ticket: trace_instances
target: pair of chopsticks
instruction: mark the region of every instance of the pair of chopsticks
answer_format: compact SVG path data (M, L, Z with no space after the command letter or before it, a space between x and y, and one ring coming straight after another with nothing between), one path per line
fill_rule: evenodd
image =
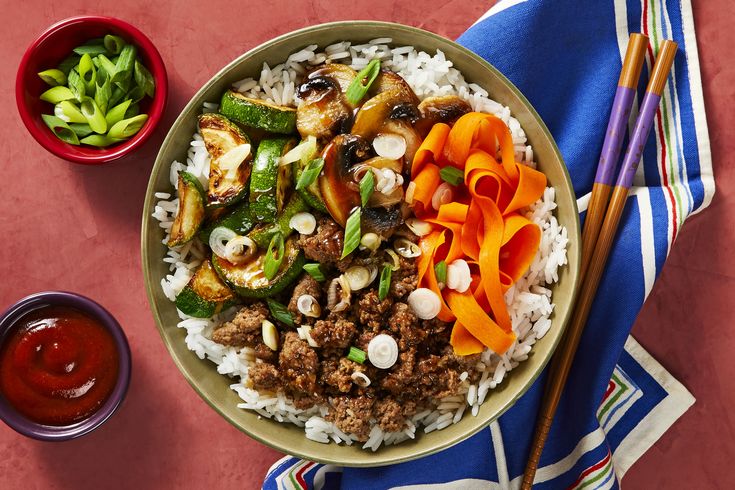
M603 272L605 267L632 182L641 159L677 49L677 43L667 40L663 41L656 59L622 165L615 181L615 172L649 39L645 35L634 33L629 40L589 203L582 236L582 258L579 294L568 330L553 357L542 405L540 409L528 462L523 477L521 489L527 490L531 489L541 454L549 431Z

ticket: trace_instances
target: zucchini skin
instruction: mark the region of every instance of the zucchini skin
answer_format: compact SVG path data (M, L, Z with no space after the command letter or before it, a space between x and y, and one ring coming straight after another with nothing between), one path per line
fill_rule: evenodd
M237 276L247 269L248 264L240 265L234 265L216 256L212 256L212 263L215 270L223 281L229 285L239 296L246 298L265 298L278 294L299 277L306 262L303 252L296 247L292 240L288 240L286 256L276 276L263 286L254 287L238 280ZM256 270L262 271L262 262L254 264ZM260 259L265 255L261 252Z
M182 291L177 295L175 303L180 311L190 316L198 318L208 318L237 303L237 299L233 291L223 282L214 269L211 262L208 258L200 266Z
M299 193L294 193L282 213L278 216L273 224L262 224L255 227L248 235L257 245L259 249L266 249L274 235L280 232L286 239L293 231L290 226L290 220L295 214L309 210L308 204Z
M204 225L200 230L198 236L206 245L209 241L209 237L212 231L218 227L224 227L229 229L240 235L244 235L251 231L256 223L250 212L250 204L246 201L242 201L233 206L233 208L229 209L221 216Z
M296 110L289 107L271 105L263 101L249 98L232 90L227 90L222 97L220 107L220 112L231 120L244 125L264 130L271 133L292 134L296 132Z
M250 191L249 198L251 214L259 222L273 223L279 211L278 201L280 185L287 184L279 181L280 172L280 160L295 140L288 137L280 137L263 140L259 145L253 161L250 183ZM287 185L291 185L291 178L289 174Z

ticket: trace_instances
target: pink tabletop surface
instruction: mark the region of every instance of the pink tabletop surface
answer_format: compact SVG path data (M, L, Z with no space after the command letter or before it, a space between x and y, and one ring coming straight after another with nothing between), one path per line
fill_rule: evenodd
M279 0L257 4L209 0L205 2L137 2L133 0L48 2L42 0L2 1L4 39L0 45L0 102L6 113L0 128L0 172L4 181L0 233L3 238L0 309L31 292L50 289L72 290L92 297L113 312L128 334L134 358L134 373L128 397L120 411L100 429L82 439L58 445L27 440L0 423L0 488L48 489L97 488L257 488L267 468L282 455L246 437L209 408L185 382L167 353L155 327L144 290L139 249L142 205L150 168L167 129L194 92L223 65L251 47L287 31L321 22L348 19L379 19L411 24L454 39L490 6L487 0L425 0L418 2L371 1L360 6L353 0ZM718 192L710 209L688 222L633 331L640 342L695 394L698 402L629 472L625 480L627 488L725 488L735 480L735 421L730 413L735 400L735 378L732 374L735 335L730 324L729 301L735 300L734 222L735 174L731 160L735 150L732 129L735 125L735 66L729 60L735 41L731 0L697 1L694 9ZM16 114L13 85L18 62L27 45L46 27L63 17L90 13L115 16L133 23L148 35L161 52L168 69L171 95L166 116L157 132L138 153L110 165L94 168L69 164L48 154L29 136Z

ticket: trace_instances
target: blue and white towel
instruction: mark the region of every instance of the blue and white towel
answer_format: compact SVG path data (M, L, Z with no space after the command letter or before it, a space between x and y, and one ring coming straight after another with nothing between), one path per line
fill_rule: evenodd
M629 32L647 33L651 43L639 88L641 98L657 49L663 39L674 39L680 48L622 218L620 230L539 466L535 489L577 488L600 489L617 488L625 472L693 403L695 399L629 336L629 331L687 217L707 207L715 193L697 50L690 0L501 0L459 38L459 42L483 57L511 79L530 100L554 135L569 168L582 213L586 207ZM394 466L366 469L338 468L287 457L275 464L264 481L265 490L289 488L346 489L422 488L443 489L518 488L528 455L534 424L546 377L542 375L530 390L495 423L472 438L437 455ZM630 130L638 111L632 110Z

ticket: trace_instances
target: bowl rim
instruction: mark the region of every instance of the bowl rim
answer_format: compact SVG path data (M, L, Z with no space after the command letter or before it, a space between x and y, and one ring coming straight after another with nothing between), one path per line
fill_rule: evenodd
M519 99L539 125L542 133L548 140L554 153L562 164L562 174L567 187L573 191L572 181L562 155L550 131L534 107L515 85L495 67L474 52L452 40L435 33L416 27L392 22L369 20L349 20L324 23L293 30L270 39L248 50L228 63L214 74L202 85L181 110L161 144L150 176L143 208L141 228L141 258L148 299L157 329L169 354L180 372L191 386L206 403L233 426L253 439L273 449L300 458L321 463L353 467L378 467L410 461L434 454L468 439L499 418L526 393L545 369L560 341L571 317L572 309L568 308L562 317L555 319L559 332L547 354L541 360L540 368L531 376L526 384L499 409L495 416L489 419L486 425L481 425L454 438L449 438L429 448L418 450L413 453L386 461L375 462L366 456L364 461L346 464L338 459L318 457L308 451L284 447L274 440L269 440L252 433L238 421L228 415L212 400L207 397L194 379L189 375L165 336L153 288L158 282L152 280L152 272L146 260L146 251L148 239L148 220L152 219L146 211L152 208L155 196L155 170L166 162L159 162L161 149L167 146L175 131L182 122L181 116L190 110L196 100L223 76L243 60L295 35L312 33L346 26L379 27L412 32L436 41L451 43L500 79ZM568 230L571 237L581 237L578 206L575 199L571 199L574 213L573 229ZM570 301L572 305L578 293L580 275L578 266L567 279L573 282ZM581 260L581 248L577 246L574 258L578 265ZM566 250L570 254L574 248Z
M20 61L15 80L15 95L18 111L26 128L34 139L50 153L60 158L77 164L98 165L111 162L119 159L134 151L147 141L162 120L168 100L168 76L162 57L153 43L141 30L129 23L117 18L99 15L79 15L60 20L46 29L29 45ZM145 52L154 68L151 73L160 72L160 76L155 76L156 90L151 103L152 109L147 122L139 132L126 142L104 149L104 153L89 155L80 155L66 151L64 146L50 144L42 135L43 129L34 124L34 116L26 104L24 94L27 68L40 45L68 27L84 23L95 23L112 26L129 35L132 43Z
M125 399L131 378L132 366L131 354L126 335L117 320L102 305L87 297L73 292L61 291L42 291L22 298L6 309L0 316L0 347L5 340L6 336L20 318L34 310L48 306L66 306L75 308L93 317L112 335L118 354L118 375L114 388L103 405L85 419L67 426L52 426L32 421L16 410L0 391L0 420L20 434L37 440L57 442L78 438L96 429L109 419L117 410Z

